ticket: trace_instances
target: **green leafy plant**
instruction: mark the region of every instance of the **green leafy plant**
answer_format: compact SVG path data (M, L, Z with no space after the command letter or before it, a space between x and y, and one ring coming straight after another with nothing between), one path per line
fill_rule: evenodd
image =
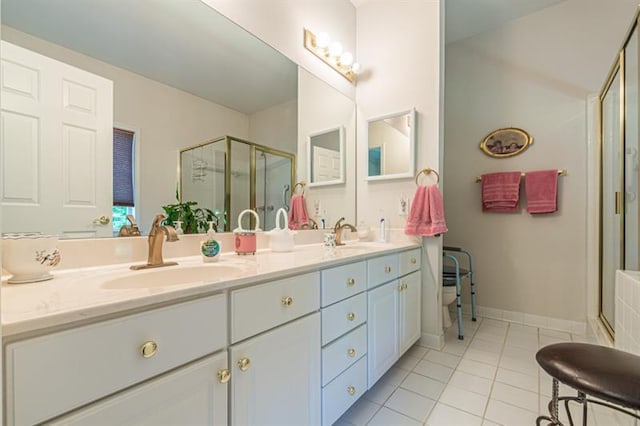
M196 207L198 202L192 201L188 201L162 206L166 214L165 223L171 226L177 221L181 221L184 234L206 232L208 229L208 222L213 221L213 227L217 232L218 224L218 218L211 209L206 208Z

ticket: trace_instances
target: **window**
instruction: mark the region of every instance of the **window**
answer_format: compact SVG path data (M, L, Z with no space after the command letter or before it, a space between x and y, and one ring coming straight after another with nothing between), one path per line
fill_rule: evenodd
M113 130L113 205L112 224L114 233L117 233L122 226L128 223L126 216L135 212L133 187L134 179L133 158L135 133L131 131L115 128Z

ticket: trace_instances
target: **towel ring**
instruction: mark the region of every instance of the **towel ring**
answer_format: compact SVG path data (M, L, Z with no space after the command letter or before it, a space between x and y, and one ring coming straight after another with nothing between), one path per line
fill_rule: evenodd
M306 183L304 182L299 182L295 184L293 190L293 194L296 194L296 191L299 185L302 189L302 195L306 194L305 193Z
M420 185L418 183L419 176L424 173L426 175L433 173L436 175L436 184L439 183L439 174L434 170L430 168L425 168L418 172L415 177L415 181L416 185Z

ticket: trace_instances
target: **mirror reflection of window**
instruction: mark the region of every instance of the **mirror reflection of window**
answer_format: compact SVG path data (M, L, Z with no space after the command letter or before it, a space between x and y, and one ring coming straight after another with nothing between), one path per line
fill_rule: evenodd
M135 133L124 129L114 128L113 131L113 197L112 220L112 228L115 236L118 233L121 227L128 224L127 215L135 215L134 190L134 171L133 166Z
M368 177L376 179L407 177L411 177L414 173L415 130L411 127L414 121L415 111L411 110L403 112L369 120L367 128L368 134Z

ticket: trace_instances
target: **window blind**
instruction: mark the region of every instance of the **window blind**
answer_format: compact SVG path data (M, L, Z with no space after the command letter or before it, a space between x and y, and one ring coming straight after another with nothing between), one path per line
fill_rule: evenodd
M113 206L134 207L133 180L133 147L134 133L126 130L113 128Z

